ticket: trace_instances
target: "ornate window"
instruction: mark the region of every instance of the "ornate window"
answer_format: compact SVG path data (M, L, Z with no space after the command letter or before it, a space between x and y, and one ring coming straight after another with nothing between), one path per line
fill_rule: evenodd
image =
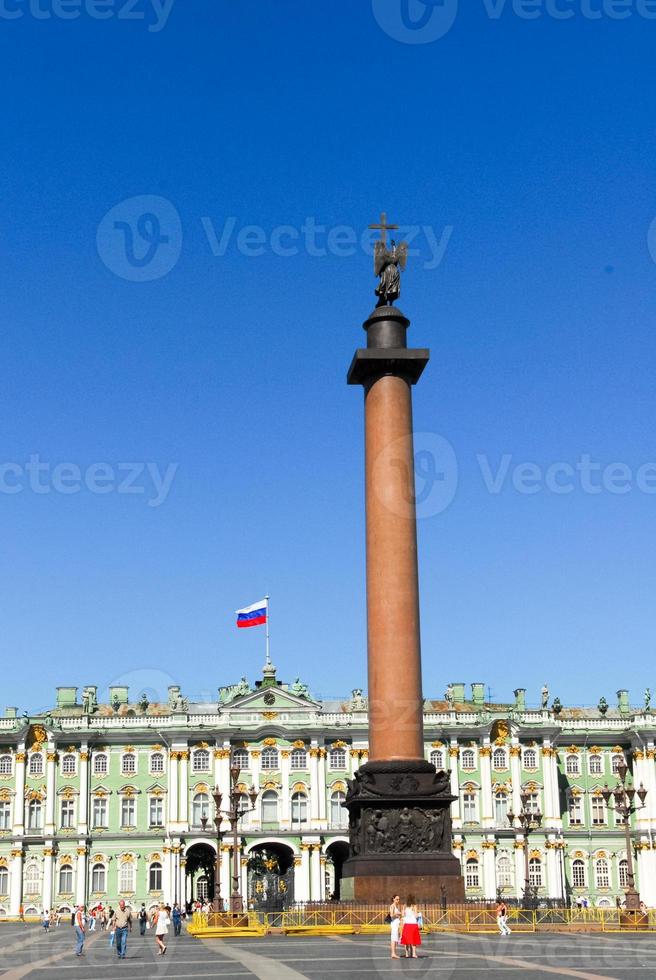
M597 754L594 754L589 757L589 773L592 775L601 775L603 772L603 760L601 755Z
M619 887L625 889L629 887L628 874L628 863L627 859L621 859L618 864L619 882Z
M623 754L615 754L612 758L612 771L614 775L618 775L618 770L621 764L625 762Z
M461 753L461 767L465 770L475 770L475 754L473 749L464 749Z
M513 871L511 859L506 855L504 854L499 857L497 863L497 886L500 888L508 888L513 886Z
M580 775L580 767L579 756L575 754L570 754L566 756L566 771L567 775L573 775L577 776Z
M204 792L199 792L193 797L192 806L192 822L193 826L198 828L202 826L202 819L206 817L209 821L210 811L210 806L209 795Z
M42 805L41 801L37 799L29 800L27 811L27 830L33 832L42 830Z
M4 896L8 895L9 889L9 874L8 869L4 867L0 867L0 895Z
M332 770L345 770L347 767L347 757L345 749L341 748L337 748L330 751L329 760L329 768Z
M291 818L293 827L299 827L307 823L307 797L304 793L298 792L294 792L291 798Z
M210 752L205 749L199 749L194 752L192 758L192 771L196 773L201 772L208 772L210 769Z
M9 800L0 801L0 830L11 830L11 804Z
M92 803L92 825L95 829L108 828L108 803L107 798L103 796L104 797L94 797Z
M273 824L278 822L278 796L276 792L272 790L268 790L263 793L261 799L262 824Z
M537 888L542 886L543 880L542 864L541 859L537 857L534 857L529 860L529 883L531 887L535 887Z
M261 760L261 766L262 770L269 771L276 770L279 768L278 753L277 749L272 747L268 747L263 750Z
M133 893L135 890L135 876L136 869L134 863L130 862L124 862L120 865L119 872L119 891L122 893Z
M151 863L149 870L149 891L154 892L158 892L162 890L162 866L160 862Z
M307 754L305 750L296 748L291 753L291 770L307 770Z
M596 826L601 826L606 824L606 809L604 800L601 795L593 795L591 799L591 806L592 824Z
M444 770L444 755L442 750L433 750L430 754L430 763L439 771Z
M525 811L536 816L540 811L540 794L537 792L528 792L525 803Z
M59 874L59 894L73 894L73 869L71 865L65 864L60 867Z
M585 862L581 859L575 859L572 864L572 886L575 888L586 888L586 871Z
M331 826L339 828L344 828L348 827L349 818L348 817L348 812L341 804L345 802L345 793L340 791L336 791L331 794L330 801L330 808Z
M108 773L109 763L108 755L104 753L99 753L93 756L93 769L94 775L105 775Z
M97 893L104 893L106 890L106 870L104 865L100 863L95 863L92 868L92 892Z
M247 750L248 749L240 748L232 751L232 760L231 764L241 770L245 770L249 769L249 754Z
M570 795L568 806L569 812L569 821L570 825L579 825L583 823L583 814L582 797L578 795Z
M42 776L44 772L44 766L43 755L40 753L36 753L30 756L29 765L29 775L32 777Z
M508 795L504 792L496 792L494 797L495 809L495 822L497 827L504 827L508 826Z
M595 863L595 872L596 886L599 888L608 888L610 885L610 876L608 859L600 858Z
M164 755L160 752L154 752L150 758L150 768L151 774L160 774L164 772Z
M523 767L527 770L537 770L537 753L535 749L531 748L525 748L523 754Z
M121 770L123 775L130 775L136 773L136 755L133 753L127 753L122 756L121 763Z
M151 828L156 827L162 827L164 823L164 813L163 798L160 796L151 796L149 800L149 825Z
M238 805L238 810L242 815L240 827L244 828L250 826L250 814L252 809L249 796L245 793L242 793L239 798Z
M76 771L76 765L77 761L75 755L71 753L63 755L61 762L61 769L62 775L75 775Z
M136 827L136 800L134 796L130 795L128 796L122 796L120 805L121 811L121 828Z
M480 885L480 869L478 859L474 858L470 858L466 861L465 872L465 883L467 888L478 888Z
M473 823L477 822L477 807L476 794L473 792L465 792L462 797L463 801L463 819L464 823Z
M74 818L75 804L73 799L65 798L61 800L60 811L60 824L62 829L72 829L74 826Z
M40 892L40 873L38 865L34 864L30 864L26 869L24 877L24 891L25 895L38 895Z
M503 771L507 769L507 760L506 751L502 748L498 748L494 750L492 758L493 768L497 771Z
M0 755L0 775L11 775L13 770L12 756L8 754L3 754L5 755Z

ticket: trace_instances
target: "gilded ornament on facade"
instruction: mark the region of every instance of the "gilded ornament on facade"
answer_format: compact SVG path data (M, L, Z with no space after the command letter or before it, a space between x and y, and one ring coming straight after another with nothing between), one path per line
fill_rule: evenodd
M270 747L274 747L278 744L277 743L276 739L272 737L269 737L264 739L262 744L265 746Z
M271 721L279 717L279 712L273 711L262 711L261 716L265 721Z
M484 758L491 756L491 747L485 745L480 747L479 751L479 755Z

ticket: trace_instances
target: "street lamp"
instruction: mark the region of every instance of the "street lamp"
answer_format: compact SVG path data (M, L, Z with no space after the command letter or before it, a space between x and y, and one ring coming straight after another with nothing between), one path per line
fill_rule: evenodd
M530 832L539 828L542 821L542 813L538 810L529 809L529 802L533 795L525 791L519 794L522 806L520 811L517 815L509 811L508 816L512 827L516 818L523 830L524 842L525 875L524 888L524 900L526 907L535 902L538 894L532 890L529 879L529 854L528 841Z
M628 888L626 892L626 910L631 911L639 911L641 903L640 895L635 886L630 820L631 815L644 808L644 802L648 792L641 783L638 790L627 784L628 767L624 759L617 766L618 786L612 791L607 783L602 791L602 795L608 808L614 810L622 819L624 823L627 858L627 872ZM614 797L614 805L610 804L610 797ZM639 803L634 802L637 795Z
M243 911L243 902L239 885L239 822L242 817L255 809L259 792L253 784L248 791L250 806L242 808L241 803L242 792L239 787L240 768L233 760L230 767L230 785L227 808L222 809L223 795L217 785L212 792L215 808L214 824L216 828L217 848L215 866L215 883L213 905L213 910L216 914L223 912L223 902L220 895L220 880L221 846L224 834L220 828L224 817L230 823L232 839L233 861L232 888L230 898L230 912L239 913ZM207 830L208 818L205 816L200 819L203 830Z

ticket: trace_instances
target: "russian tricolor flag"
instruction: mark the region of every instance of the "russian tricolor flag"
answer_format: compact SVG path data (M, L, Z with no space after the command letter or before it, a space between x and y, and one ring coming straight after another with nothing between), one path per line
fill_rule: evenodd
M268 609L268 599L264 599L250 606L236 611L237 617L236 624L238 628L245 628L255 626L263 625L267 623Z

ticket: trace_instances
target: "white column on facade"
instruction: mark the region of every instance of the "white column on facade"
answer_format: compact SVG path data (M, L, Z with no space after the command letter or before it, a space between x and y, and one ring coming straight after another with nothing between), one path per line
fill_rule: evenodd
M525 874L524 849L526 845L526 841L524 841L524 846L520 847L517 841L515 845L515 887L516 897L518 898L522 897L524 888Z
M451 795L456 798L451 805L451 810L452 826L458 828L462 827L462 821L460 805L460 795L458 773L458 762L459 750L456 743L452 742L448 750L450 761L450 768L449 770Z
M248 892L248 858L242 855L240 864L241 874L241 882L240 889L245 909L248 909L248 901L249 897Z
M521 749L519 744L512 744L510 748L510 765L512 789L512 812L518 815L521 811L521 801L520 797L521 787L521 774L520 763Z
M321 845L318 843L314 843L310 852L310 897L312 901L319 901L321 898L321 869L320 856Z
M261 766L260 768L261 749L251 749L249 755L252 783L259 792L258 803L255 810L249 816L249 824L250 828L256 830L261 828L261 794L262 796L260 781Z
M168 806L168 812L169 830L175 829L178 819L178 799L179 795L178 778L178 754L175 750L169 753Z
M162 850L162 888L164 901L170 904L173 904L173 894L172 855L170 846L165 845Z
M306 843L301 843L301 850L300 861L297 857L294 862L295 870L295 902L307 902L310 898L310 845Z
M51 910L53 906L52 902L53 898L53 872L54 852L52 848L44 848L43 875L43 891L42 896L43 910Z
M561 888L560 885L559 852L555 841L553 839L546 841L546 875L547 897L551 899L556 899L560 897Z
M492 795L491 764L491 747L487 738L484 745L480 747L479 751L481 778L481 821L483 827L494 827L494 821Z
M86 885L87 863L87 848L81 844L77 849L76 880L75 892L76 898L76 904L85 904L86 900Z
M320 854L320 901L326 901L326 873L328 860L326 854Z
M553 826L554 818L555 814L553 802L553 789L550 771L551 754L551 750L545 740L541 750L542 758L543 784L544 788L543 793L543 826L548 827Z
M215 753L215 780L220 792L222 796L222 808L227 808L229 799L230 789L230 767L231 751L229 743L224 743L223 746L218 748ZM226 830L228 825L224 818L225 825L224 830Z
M483 887L486 900L494 900L497 893L495 854L495 849L496 845L494 840L490 839L483 842Z
M189 752L186 748L179 753L180 760L179 783L179 822L187 827L189 819Z
M25 742L19 744L15 759L15 793L13 813L13 835L22 835L24 830L25 796L25 771L26 759Z
M327 813L326 800L327 790L326 786L327 782L327 751L324 747L319 750L318 767L318 780L317 784L318 798L318 819L322 827L327 827Z
M317 827L319 820L319 749L314 742L309 752L310 756L310 821L312 827Z
M554 815L553 826L558 829L562 829L563 824L561 808L561 797L558 779L558 756L557 749L552 745L552 752L549 761L548 769L550 774L552 790L553 811Z
M641 898L650 909L656 907L656 851L652 848L639 849L637 859L638 869L638 882Z
M10 895L9 912L10 916L18 916L22 899L23 859L24 855L21 848L17 848L11 851L10 880Z
M54 742L49 742L47 746L46 759L46 791L45 808L44 831L45 835L48 836L55 834L55 824L56 816L55 811L56 793L55 789L56 783L56 754Z
M231 884L231 869L232 847L228 844L222 844L221 851L221 895L223 899L225 908L229 908L229 899L232 891Z
M281 762L281 780L282 784L281 793L281 829L286 830L290 829L291 823L291 815L290 802L291 798L290 785L290 750L285 749L280 752Z
M89 753L87 743L82 743L79 756L80 790L78 810L78 834L85 835L88 833L88 826L89 818L88 811L89 789Z

